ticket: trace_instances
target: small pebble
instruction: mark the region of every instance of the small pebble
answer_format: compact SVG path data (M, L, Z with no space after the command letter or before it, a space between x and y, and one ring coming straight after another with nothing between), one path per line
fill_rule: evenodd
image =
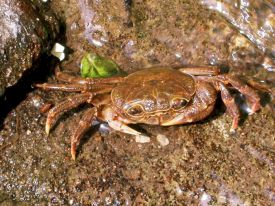
M62 45L58 43L55 43L55 44L52 49L51 52L52 55L58 58L59 58L60 61L64 60L65 56L64 49L65 51L65 47Z
M138 135L136 136L135 137L135 141L139 143L146 143L150 142L150 137L149 137L145 135Z
M160 144L162 147L163 145L163 147L168 145L169 144L169 140L165 135L159 134L157 136L157 140Z

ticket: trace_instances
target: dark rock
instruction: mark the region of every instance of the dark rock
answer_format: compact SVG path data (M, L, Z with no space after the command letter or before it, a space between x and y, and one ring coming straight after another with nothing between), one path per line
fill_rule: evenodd
M59 29L58 22L55 16L40 1L18 0L1 0L0 15L0 86L0 96L4 94L5 88L15 85L25 72L30 69L39 58L43 52L47 51L51 48L53 41L57 34Z

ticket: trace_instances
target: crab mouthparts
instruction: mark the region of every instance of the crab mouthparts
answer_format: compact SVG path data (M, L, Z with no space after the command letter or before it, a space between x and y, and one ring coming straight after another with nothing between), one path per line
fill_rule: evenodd
M149 117L146 122L153 125L160 125L161 124L160 117L158 116L151 116L153 117Z
M183 120L183 118L184 114L180 115L179 115L170 120L169 120L160 124L163 126L169 126L173 125L182 124ZM194 120L190 119L185 119L184 122L189 123L187 122L191 122Z

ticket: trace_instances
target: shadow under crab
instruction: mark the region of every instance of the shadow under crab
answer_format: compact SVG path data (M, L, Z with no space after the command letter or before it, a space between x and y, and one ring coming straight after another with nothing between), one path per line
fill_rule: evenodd
M86 111L73 134L71 138L71 151L72 159L76 159L76 148L85 132L91 127L91 123L93 119L97 119L107 122L110 127L121 132L134 135L140 135L142 134L127 125L141 123L165 126L185 124L202 120L212 112L214 108L218 92L221 92L222 100L226 106L229 113L233 120L231 130L233 133L238 126L240 115L238 107L235 102L227 87L232 86L245 96L248 102L251 106L251 114L260 109L260 97L252 87L260 88L252 82L245 83L233 75L229 74L220 74L218 67L198 67L182 68L177 70L167 67L153 67L155 68L146 69L135 72L125 77L89 78L74 77L57 69L56 74L56 78L60 81L65 82L65 84L37 84L36 87L46 90L57 90L71 92L80 92L80 94L70 97L58 104L49 111L46 122L46 133L49 134L51 128L63 113L72 109L84 103L88 103L93 106Z

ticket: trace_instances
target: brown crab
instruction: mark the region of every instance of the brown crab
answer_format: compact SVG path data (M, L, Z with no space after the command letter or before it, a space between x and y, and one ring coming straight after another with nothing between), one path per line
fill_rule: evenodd
M177 70L167 67L156 67L153 68L141 70L124 77L94 78L87 78L75 77L57 70L56 77L59 81L65 82L67 84L37 84L36 86L45 90L57 90L80 93L59 103L49 111L46 122L46 132L48 135L51 128L63 113L84 103L88 103L92 105L83 116L71 138L71 151L72 159L76 158L76 148L82 136L91 127L91 123L94 118L107 122L111 128L124 133L136 135L141 133L126 125L141 123L165 126L183 124L194 122L201 120L208 116L213 111L216 100L217 94L220 90L222 99L233 119L231 130L237 129L240 114L239 110L233 98L229 92L227 86L232 86L245 96L251 107L251 114L260 109L260 99L257 93L249 86L233 75L227 74L220 74L218 68L214 67L200 67L184 68Z

